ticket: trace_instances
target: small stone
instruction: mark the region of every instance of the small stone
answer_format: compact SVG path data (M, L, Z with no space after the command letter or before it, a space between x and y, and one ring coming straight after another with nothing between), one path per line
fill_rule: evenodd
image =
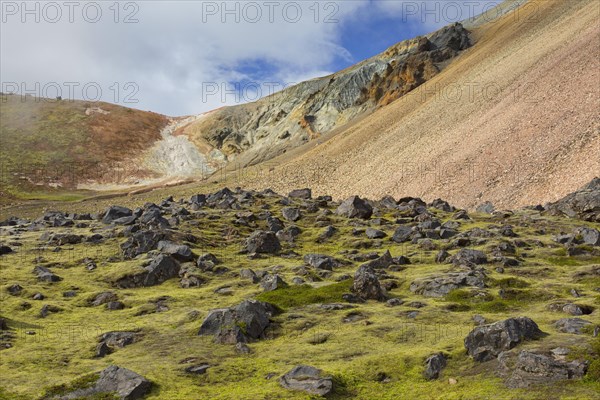
M121 310L125 308L125 304L120 301L111 301L107 303L106 304L106 308L109 310Z
M208 369L209 367L210 369L210 365L206 364L201 364L199 365L193 365L186 368L185 367L185 372L191 374L195 374L199 375L201 374L205 374Z
M241 354L250 354L252 351L249 346L244 343L240 342L238 342L237 344L236 342L235 349L236 353Z
M392 298L388 300L387 299L386 305L390 307L393 307L402 305L404 302L404 301L398 298Z

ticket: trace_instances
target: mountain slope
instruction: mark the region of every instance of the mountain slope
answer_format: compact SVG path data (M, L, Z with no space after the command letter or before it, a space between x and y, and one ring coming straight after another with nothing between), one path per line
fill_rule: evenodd
M593 1L532 1L518 14L512 13L473 31L477 44L425 85L346 129L322 145L313 145L299 156L278 158L269 163L269 173L261 174L264 178L243 181L250 187L272 187L279 191L308 186L320 193L331 193L340 199L353 193L370 197L415 195L428 199L441 197L467 208L489 199L503 208L555 200L591 180L600 170L600 3Z
M252 103L218 109L182 130L205 153L209 160L221 164L234 161L242 166L270 159L345 124L364 113L386 105L411 91L436 75L456 56L471 45L468 32L459 23L446 27L425 37L419 37L398 43L379 55L332 75L304 82Z
M178 181L182 178L202 178L231 163L244 166L273 158L316 138L404 95L436 75L456 56L471 45L468 31L456 23L429 35L401 42L379 55L332 75L304 82L252 103L218 109L209 113L187 117L174 118L103 103L93 104L80 101L54 101L11 95L1 105L3 120L0 130L3 146L4 171L2 180L4 188L3 198L37 198L46 196L46 192L118 190L139 186Z
M154 176L153 172L132 162L135 155L142 153L160 138L160 131L167 123L167 117L155 113L136 110L106 103L94 103L65 100L57 101L17 95L7 95L0 103L0 158L2 165L0 176L2 199L18 197L36 197L76 190L78 186L87 181L99 183L106 182L128 181L132 177Z

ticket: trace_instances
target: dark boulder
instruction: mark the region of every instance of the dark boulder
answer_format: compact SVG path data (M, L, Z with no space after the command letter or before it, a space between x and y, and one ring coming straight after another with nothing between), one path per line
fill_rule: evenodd
M488 262L487 256L482 251L465 248L459 250L456 254L449 259L449 261L456 265L467 265L465 266L483 264Z
M164 239L165 235L162 233L149 230L142 230L135 233L130 237L120 246L123 254L127 258L134 258L139 255L143 254L155 249L158 245L158 243Z
M260 230L252 233L246 241L245 249L249 253L259 253L274 254L281 250L281 245L275 233L267 231L260 231Z
M412 228L409 226L399 226L395 231L392 237L392 240L397 243L403 243L408 241L411 240L411 235L412 237L413 232Z
M586 373L588 366L587 362L577 360L568 362L545 354L523 350L515 357L514 352L503 352L498 357L500 374L507 377L506 385L511 388L528 388L532 386L552 384L558 382L582 378Z
M139 218L139 222L146 225L150 227L154 227L160 229L166 229L170 227L170 224L167 219L162 216L162 212L158 206L152 205L145 210Z
M62 311L62 308L58 307L59 306L49 305L47 304L43 306L42 307L40 311L40 317L43 318L47 317L50 313L57 313Z
M425 360L425 364L424 377L428 380L433 380L438 378L441 371L445 368L447 363L446 358L443 353L438 353L430 356Z
M306 254L304 257L304 262L309 265L317 269L323 269L331 271L338 265L338 262L332 257L326 255L320 254Z
M369 219L373 213L373 209L370 204L366 201L357 196L352 196L341 203L339 207L336 209L336 213L339 215L345 216L349 218L354 218Z
M93 306L97 306L105 304L113 301L117 301L118 299L117 295L113 292L107 291L109 292L104 292L97 295L91 300L90 304Z
M193 374L198 375L205 374L208 369L210 368L210 364L199 364L195 365L189 366L185 368L185 372L189 374Z
M268 274L261 279L260 285L265 292L269 291L273 291L282 288L288 287L288 284L282 279L280 275L276 274Z
M575 334L582 334L586 326L592 325L592 322L578 318L566 318L558 320L554 325L559 332Z
M467 286L471 286L481 288L485 288L485 276L483 272L479 271L467 271L463 272L455 272L431 276L413 281L410 286L410 291L428 297L442 297L454 290Z
M202 194L191 195L190 202L193 206L194 204L200 206L204 205L206 202L206 195Z
M367 265L360 266L354 275L353 292L359 297L365 300L371 299L379 301L383 301L387 300L387 295L384 289L382 288L378 278L373 269Z
M299 365L294 368L281 377L279 381L281 386L289 390L302 391L314 396L325 396L333 392L333 381L331 377L327 376L323 376L323 372L315 367L303 365Z
M468 214L467 211L463 210L460 210L453 214L452 218L456 220L469 220L471 219Z
M48 240L49 244L60 246L67 244L76 244L81 243L84 239L84 237L80 235L65 233L58 234L52 234Z
M110 206L104 213L102 219L102 223L109 224L118 219L132 216L133 213L131 209L125 207L117 206Z
M102 334L100 338L99 337L99 342L96 348L96 357L99 358L103 357L111 353L118 348L123 348L134 343L139 340L140 336L138 333L129 331L115 331Z
M257 283L261 280L260 279L257 275L252 269L245 268L240 270L239 274L241 279L248 280L252 282L253 283Z
M166 255L161 254L156 257L149 265L144 268L147 272L143 282L143 286L151 286L159 284L171 278L178 276L180 268L179 263L171 257Z
M37 292L39 293L35 293L32 297L33 300L40 301L45 299L45 296L41 293Z
M509 350L526 340L535 340L544 335L535 322L529 318L525 317L519 317L517 318L511 318L488 325L479 326L473 329L464 340L465 347L468 353L476 361L482 362L494 359L503 351Z
M278 240L286 242L293 243L298 236L300 235L301 231L297 226L291 226L284 229L280 230L276 233L276 236Z
M123 288L145 287L158 285L169 279L179 276L180 265L176 260L169 256L162 254L160 254L149 263L141 272L121 278L115 282L116 286Z
M291 222L295 222L299 220L302 216L300 211L298 208L292 207L284 207L282 210L282 214L285 219Z
M278 232L284 229L284 225L282 221L279 219L275 217L269 216L267 219L267 226L269 231L277 233Z
M9 294L13 296L17 296L21 294L22 293L23 287L18 284L15 284L8 286L6 290Z
M338 229L331 225L327 225L319 235L317 239L317 242L321 243L326 241L335 235L338 231Z
M577 229L576 233L580 236L583 243L594 246L600 246L600 231L596 229L583 227L578 229Z
M431 203L430 202L429 206L440 210L446 212L454 212L455 208L445 201L440 199L436 199Z
M198 335L214 335L216 343L227 344L234 344L240 342L247 342L260 339L264 337L265 331L270 324L270 317L275 314L276 309L272 304L251 300L246 300L234 307L211 310L201 326Z
M386 233L380 230L372 228L368 227L365 232L367 237L371 239L379 239L383 238L387 236Z
M4 245L0 245L0 256L3 255L8 254L13 252L13 250L8 246Z
M491 214L495 211L495 207L494 206L491 202L487 201L481 204L476 207L476 212L480 213Z
M389 267L394 264L398 264L398 262L405 262L405 260L395 259L391 256L391 254L388 249L383 255L367 262L368 263L362 264L374 269L384 269Z
M435 259L436 263L444 263L449 256L450 258L450 254L445 250L440 250L436 255Z
M84 398L105 398L105 394L113 395L123 400L135 400L144 398L150 391L152 387L152 383L142 376L130 370L113 365L111 365L101 372L97 381L89 387L77 389L70 393L59 397L55 397L55 399L66 400L70 400Z
M593 222L600 222L600 178L596 177L589 183L583 187L559 200L546 206L547 212L552 215L564 215L571 218L577 218Z
M306 199L311 199L312 195L311 189L307 188L303 188L305 189L300 189L292 190L288 195L288 197L293 198L303 199L308 200Z
M52 283L54 282L58 282L62 280L62 278L52 272L52 271L45 267L41 266L36 266L33 271L34 273L40 281Z
M210 253L207 253L203 254L198 258L197 263L198 268L202 271L209 271L211 272L215 270L215 266L219 264L220 264L220 262L215 255L214 255Z
M192 261L193 259L193 254L189 246L175 243L170 241L163 240L159 242L157 246L157 250L172 257L181 262Z
M109 310L113 311L116 310L121 310L125 308L125 304L123 302L119 301L111 301L107 303L106 304L106 309Z

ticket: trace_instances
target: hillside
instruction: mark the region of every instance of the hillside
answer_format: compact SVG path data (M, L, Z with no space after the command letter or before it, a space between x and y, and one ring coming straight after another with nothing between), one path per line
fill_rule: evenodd
M429 35L401 42L388 49L383 53L332 75L301 83L251 103L215 110L204 118L185 127L183 131L210 158L219 157L216 161L244 166L268 160L306 143L319 138L324 134L344 125L361 115L391 103L435 76L462 51L471 45L468 31L459 24L451 25Z
M284 192L296 187L310 186L318 193L343 198L354 193L378 199L385 195L403 196L412 195L431 200L439 196L463 207L472 207L488 200L500 207L513 207L553 201L591 180L600 170L600 4L596 1L532 1L517 14L511 13L490 23L473 28L472 35L475 44L433 78L409 94L338 131L324 143L309 143L299 150L272 160L258 173L250 174L239 183L258 189L269 187Z
M154 172L135 163L135 156L147 150L161 137L160 132L168 122L167 117L155 113L136 110L107 103L94 103L66 100L60 101L15 95L6 95L4 100L0 101L0 157L2 165L0 198L2 203L16 199L39 198L74 198L90 195L89 191L77 190L88 182L129 185L141 178L157 176Z
M445 27L426 36L400 42L380 54L330 76L304 82L252 103L221 108L205 114L174 118L103 103L99 105L80 102L23 101L16 95L2 103L2 203L19 203L27 199L75 199L194 181L201 187L233 174L235 185L259 189L270 187L284 192L303 185L313 187L316 193L329 193L338 199L354 193L370 197L413 195L428 199L442 196L467 209L488 200L501 208L553 201L600 174L600 84L599 3L586 0L570 2L533 0L515 11L510 10L521 2L510 0L500 7L507 14L482 17Z
M396 100L435 76L472 43L468 31L459 24L453 24L431 34L398 43L383 53L333 75L304 82L252 103L218 109L208 113L186 117L173 118L103 103L94 104L78 101L56 101L11 95L1 104L2 122L0 134L3 140L5 166L3 198L8 199L79 197L91 195L93 191L123 191L134 187L158 185L193 178L200 180L228 165L246 166L265 161L294 149Z

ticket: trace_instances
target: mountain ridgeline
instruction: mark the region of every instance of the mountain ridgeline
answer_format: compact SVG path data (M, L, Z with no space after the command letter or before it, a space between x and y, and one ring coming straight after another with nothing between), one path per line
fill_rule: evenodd
M183 131L201 148L210 148L206 155L210 163L220 163L234 160L242 166L266 160L318 137L353 120L362 114L386 105L408 93L438 74L449 61L471 45L469 33L461 24L455 23L427 36L419 37L398 43L382 53L335 74L301 83L252 103L223 108L213 112L186 127ZM211 156L210 151L219 158Z

